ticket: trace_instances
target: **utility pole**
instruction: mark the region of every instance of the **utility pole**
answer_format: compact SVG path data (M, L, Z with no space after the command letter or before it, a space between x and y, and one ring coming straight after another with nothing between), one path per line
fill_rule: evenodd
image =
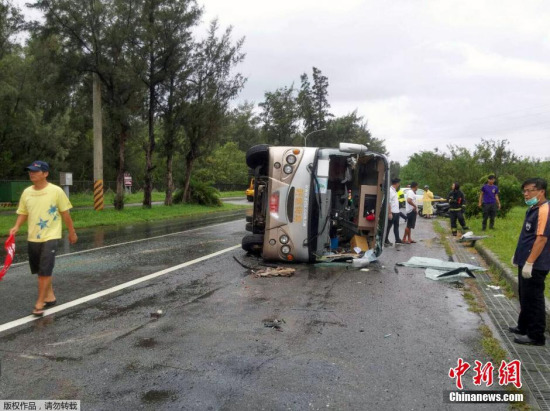
M94 147L94 208L96 211L103 210L104 206L103 173L103 158L102 135L102 116L101 93L101 84L97 73L93 73L93 125Z

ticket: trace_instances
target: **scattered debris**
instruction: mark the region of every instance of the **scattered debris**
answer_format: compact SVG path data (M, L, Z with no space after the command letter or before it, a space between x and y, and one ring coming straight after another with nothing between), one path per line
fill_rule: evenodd
M469 241L471 242L470 246L474 246L477 240L479 240L489 237L485 235L483 236L477 236L471 231L470 231L461 236L458 241L461 242L465 242Z
M391 336L392 334L391 333L389 334L384 335L384 338L387 338Z
M505 297L505 295L503 294L495 294L492 296L497 297Z
M401 263L397 263L398 266L403 266L421 268L431 268L437 270L443 271L447 271L458 268L464 267L468 268L472 271L486 271L486 269L482 267L475 265L464 263L449 261L445 261L437 259L425 257L415 257L410 258L407 262Z
M155 318L156 319L160 318L163 314L163 310L160 310L160 309L155 312L151 312L150 315L151 318Z
M457 278L466 277L476 278L472 271L486 271L486 269L482 267L470 264L450 261L444 261L436 259L424 257L411 257L407 262L395 264L398 266L403 266L421 268L426 268L425 275L429 279L434 280L457 281Z
M371 271L367 268L363 268L359 271L367 272Z
M295 273L296 269L292 268L279 267L273 268L270 267L263 269L253 272L254 273L254 277L258 278L259 277L271 277L280 276L287 277L291 276Z
M360 254L350 253L333 253L321 256L317 256L317 262L321 263L326 262L324 263L341 262L347 262L353 259L356 259L360 257Z
M273 328L277 330L282 332L282 324L286 324L285 320L284 319L278 320L280 319L265 319L267 320L263 320L264 326L265 327L269 328Z
M238 259L234 256L233 255L234 260L240 265L244 268L252 270L253 268L254 270L254 267L248 266L243 263Z
M499 290L501 289L500 286L488 285L486 286L489 288L495 290Z
M372 262L377 260L377 258L374 252L374 250L367 250L361 258L357 258L353 260L352 261L352 266L355 268L361 268L366 266Z
M469 268L465 267L460 267L458 268L444 273L437 276L438 279L444 277L452 276L460 273L464 273L465 272L468 276L472 278L476 278L475 276Z
M463 278L469 278L470 276L467 271L472 272L466 268L461 268L450 271L446 273L439 270L433 269L428 267L425 271L426 278L436 281L455 282L459 282Z

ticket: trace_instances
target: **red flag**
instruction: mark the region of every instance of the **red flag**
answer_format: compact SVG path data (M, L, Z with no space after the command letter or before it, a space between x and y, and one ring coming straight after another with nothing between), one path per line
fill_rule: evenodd
M4 276L7 272L12 263L15 253L15 238L13 234L8 237L8 238L5 243L4 247L7 253L4 264L3 268L0 271L0 282Z

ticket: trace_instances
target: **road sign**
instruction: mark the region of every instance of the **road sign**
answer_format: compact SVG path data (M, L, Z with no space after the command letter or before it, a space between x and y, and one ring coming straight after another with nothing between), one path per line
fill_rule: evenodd
M124 186L129 187L133 186L132 185L132 175L131 177L130 173L126 172L125 174L124 172Z

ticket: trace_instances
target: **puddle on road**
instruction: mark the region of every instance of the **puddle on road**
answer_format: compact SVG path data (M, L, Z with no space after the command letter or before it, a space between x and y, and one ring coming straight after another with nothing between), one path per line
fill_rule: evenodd
M140 338L136 344L135 345L136 347L145 348L151 348L155 347L158 343L157 342L154 338Z
M141 395L141 401L147 403L164 402L170 400L176 400L176 394L174 391L162 390L151 390Z

